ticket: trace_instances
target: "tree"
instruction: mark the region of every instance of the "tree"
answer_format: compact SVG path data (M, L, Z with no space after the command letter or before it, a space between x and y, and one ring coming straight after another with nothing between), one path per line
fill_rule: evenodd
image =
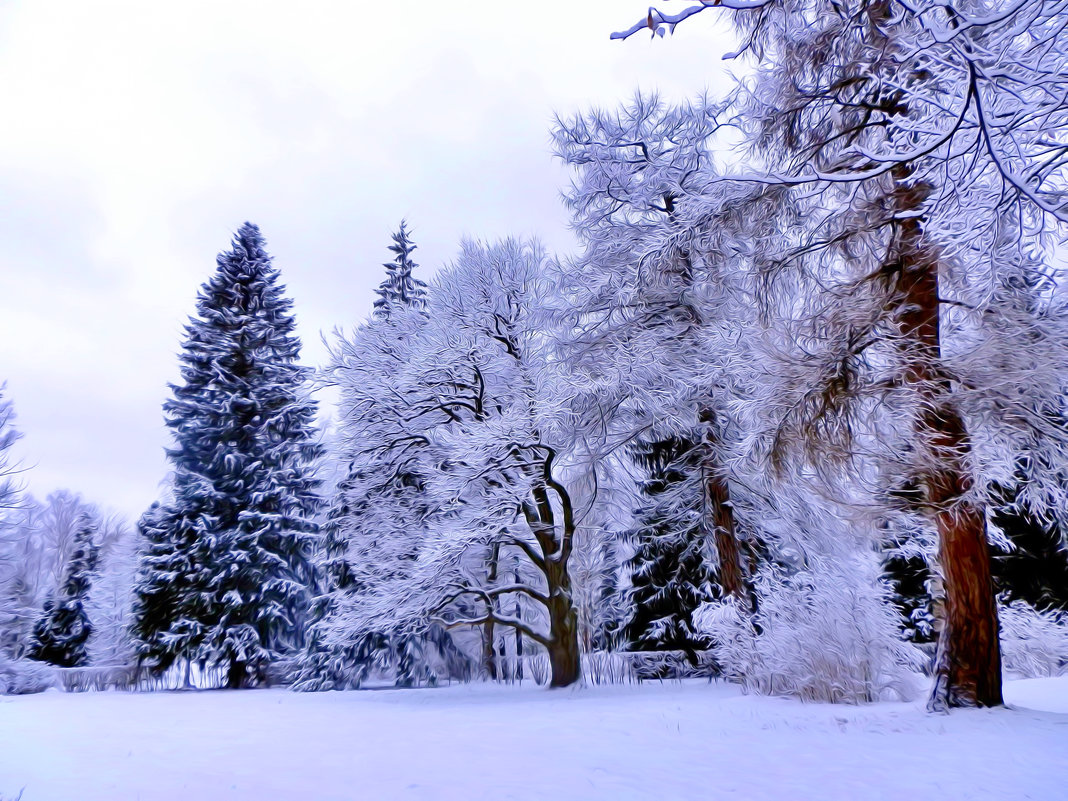
M368 468L360 471L365 538L354 543L353 565L361 590L344 596L331 624L340 643L361 632L389 630L424 631L431 622L447 628L493 625L513 628L548 651L552 686L566 686L580 679L578 626L568 565L574 542L576 523L572 499L560 476L568 447L563 421L569 397L543 331L549 318L539 295L544 281L544 256L537 245L510 240L487 247L465 242L460 260L433 284L426 316L409 310L404 318L367 326L343 346L349 367L338 372L346 400L345 426ZM487 557L496 547L522 559L520 579L487 571ZM503 599L523 599L521 616L504 609ZM418 486L412 486L405 476L418 476Z
M17 478L19 470L10 450L21 435L14 426L15 413L11 401L4 397L5 386L0 383L0 659L21 656L23 641L22 630L25 623L26 611L22 598L21 547L23 515L25 500Z
M101 515L93 505L88 503L76 492L66 489L59 489L48 494L40 508L33 517L32 527L39 540L44 559L41 578L44 593L48 594L61 585L85 516L97 520Z
M51 598L46 602L42 616L34 626L29 655L33 659L62 667L80 667L87 663L86 643L94 630L85 609L97 560L97 547L94 541L95 529L94 521L84 513L78 523L69 559L65 567L63 581Z
M182 379L163 408L175 445L166 452L173 467L172 498L148 510L139 526L144 538L134 626L140 660L159 672L181 659L225 669L227 687L239 687L262 682L268 664L301 644L313 577L310 558L317 542L315 461L322 451L315 437L315 404L306 395L307 369L298 364L300 345L291 308L258 228L248 222L237 231L231 250L218 255L217 271L203 286L197 299L197 316L189 319L181 357Z
M719 128L718 107L707 100L672 107L655 96L638 95L630 105L613 112L594 110L569 120L558 120L553 132L558 154L577 174L565 198L584 249L580 256L560 266L567 324L562 345L577 385L602 411L589 417L615 434L609 448L628 442L659 419L674 420L680 436L697 435L703 440L698 469L705 485L704 524L714 540L724 592L747 604L751 598L746 560L737 533L728 470L733 424L728 408L734 393L726 368L734 349L725 321L740 329L751 315L745 285L746 259L740 243L737 205L759 210L741 193L708 188L713 159L709 146ZM588 431L588 439L599 439L597 431Z
M136 530L118 515L107 515L100 518L97 537L98 553L96 577L91 587L87 608L94 630L87 646L90 663L96 665L128 665L134 661L134 652L130 634L134 598L133 591L137 576L138 539Z
M345 594L363 591L353 561L365 562L371 550L377 563L385 564L387 559L378 551L382 525L375 517L384 510L413 527L421 526L418 514L406 512L419 506L422 483L411 460L403 458L397 463L368 458L370 420L378 416L389 418L385 410L393 399L369 409L362 403L367 391L404 368L404 343L413 333L403 327L410 324L417 331L426 314L426 283L414 277L413 245L403 220L390 248L396 255L395 261L384 264L387 274L378 290L372 318L349 339L340 336L328 374L341 390L340 408L341 420L335 439L335 459L344 466L345 473L332 492L324 524L321 575L323 585L315 602L308 646L302 654L297 686L304 691L358 687L374 667L394 666L398 683L410 687L416 675L433 676L419 656L436 649L440 658L451 659L454 650L443 632L436 632L424 649L414 642L415 635L384 631L363 632L340 642L335 631L332 646L323 641L331 632L330 615ZM383 346L361 349L357 344L366 336ZM371 331L387 331L384 341L368 336ZM390 476L387 493L380 483L382 475ZM395 556L393 562L414 558L409 553Z
M374 302L373 313L376 318L388 319L391 313L396 309L411 308L421 309L426 307L426 284L414 276L413 271L418 265L412 260L411 255L416 248L409 238L406 221L402 220L398 231L392 235L394 244L388 248L395 254L395 260L384 264L387 274L385 279L376 291L379 296Z
M779 442L812 440L806 432L836 435L832 447L849 446L857 407L879 395L896 397L892 405L912 421L912 437L898 453L896 482L914 489L900 496L937 531L946 602L931 708L998 705L1002 700L997 618L992 589L985 523L993 472L976 445L993 419L1004 421L999 434L1010 462L1030 450L1028 482L1045 490L1027 494L1043 515L1066 507L1053 479L1064 459L1064 432L1041 416L1054 391L1062 392L1063 349L1040 317L1017 302L1033 277L1043 274L1038 240L1047 226L1068 221L1063 195L1068 169L1068 104L1063 89L1068 53L1062 31L1063 5L1053 0L891 3L887 0L813 0L784 6L775 0L725 0L697 5L671 16L652 8L645 20L614 36L623 39L646 27L660 33L714 6L731 10L743 41L737 53L753 60L757 73L734 103L747 134L759 169L735 179L796 187L809 206L809 221L782 264L812 270L809 332L819 330L823 353L806 368L824 382L786 400ZM1011 358L1000 348L1008 331L1040 346L1042 359ZM1024 377L1029 390L1026 395L1004 390Z
M696 664L696 651L709 647L709 639L695 630L692 614L703 604L713 600L713 573L706 561L701 521L700 450L697 443L675 438L637 444L633 450L635 460L647 475L641 486L643 503L636 512L637 526L631 533L638 547L629 564L632 574L629 598L631 610L623 632L635 650L679 650L685 652L692 663Z

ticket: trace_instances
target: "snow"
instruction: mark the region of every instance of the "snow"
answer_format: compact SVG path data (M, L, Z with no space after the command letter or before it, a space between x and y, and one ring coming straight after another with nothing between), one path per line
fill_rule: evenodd
M438 689L295 694L284 690L194 692L46 694L0 698L0 798L15 796L24 787L23 801L293 800L332 801L359 799L660 799L737 798L751 801L821 799L1064 799L1068 776L1068 677L1008 683L1007 698L1019 708L927 714L920 703L846 707L741 695L735 686L695 682L550 691L532 687L469 685Z
M1041 710L1068 715L1068 678L1063 677L1055 679L1042 678L1019 680L1006 683L1004 693L1006 703L1015 708Z

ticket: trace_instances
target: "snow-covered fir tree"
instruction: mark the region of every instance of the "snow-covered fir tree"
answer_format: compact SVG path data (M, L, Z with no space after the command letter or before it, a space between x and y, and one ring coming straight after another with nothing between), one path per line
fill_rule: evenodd
M397 374L405 364L404 343L426 317L427 285L412 274L417 265L410 257L414 248L404 220L388 249L396 255L395 261L385 263L386 276L378 289L371 320L357 330L351 339L340 339L330 370L341 389L341 422L334 438L336 459L345 465L345 473L333 491L322 528L320 592L315 600L307 647L302 653L296 684L301 690L322 690L358 687L374 668L393 669L398 685L410 686L429 674L424 661L415 658L424 651L413 639L414 635L401 635L384 631L364 631L346 641L322 642L330 626L323 622L346 594L362 591L354 561L367 561L366 549L377 550L383 527L374 523L374 515L385 509L393 510L394 520L417 528L422 484L409 459L393 462L377 457L363 430L389 419L388 404L363 404L358 393L349 392L345 376L359 375L364 389L388 386L388 377ZM391 477L388 482L390 503L369 499L371 488L385 476ZM352 344L363 340L379 342L383 347L362 350ZM442 632L436 639L443 643L450 638Z
M167 453L173 468L171 500L152 506L139 525L144 539L134 625L139 660L160 672L180 659L225 670L227 687L261 684L269 663L301 645L313 576L311 557L319 537L314 515L319 505L314 467L321 451L314 424L315 404L307 395L308 369L298 363L300 347L291 306L258 228L248 222L237 231L231 250L218 255L217 270L198 294L197 315L188 322L181 357L181 382L172 386L173 397L163 407L175 444Z
M63 581L53 596L45 604L42 615L34 626L29 655L33 659L62 667L78 667L87 663L86 644L92 632L92 625L87 614L86 607L97 559L97 546L94 539L96 529L94 520L87 514L81 517L77 526L70 557L65 567Z
M628 594L630 609L624 632L630 647L636 650L677 650L685 652L692 663L696 663L696 651L708 648L708 638L693 629L693 614L703 604L714 599L713 573L708 562L701 523L700 450L697 442L675 437L637 444L632 451L635 461L647 474L641 485L643 503L636 511L637 525L630 534L636 541L636 550L628 565L631 571L631 587Z
M388 318L393 311L399 308L426 308L426 284L414 276L414 269L418 266L412 259L412 254L416 247L409 237L406 221L402 220L398 230L392 235L393 243L388 249L395 254L395 260L384 264L387 275L375 293L379 296L374 302L373 313L376 318Z

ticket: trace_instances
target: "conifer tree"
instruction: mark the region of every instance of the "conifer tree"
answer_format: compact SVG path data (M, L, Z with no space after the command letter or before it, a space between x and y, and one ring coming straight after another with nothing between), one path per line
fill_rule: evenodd
M398 231L392 235L393 243L388 249L396 255L394 261L385 263L386 277L376 292L379 296L374 302L374 309L373 313L376 318L388 318L394 309L411 307L421 309L426 307L426 283L414 277L413 271L418 265L412 260L411 255L416 248L409 238L406 221L402 220Z
M637 512L638 526L631 532L637 541L637 550L628 565L632 572L632 586L629 593L631 612L624 628L626 638L634 650L681 650L695 663L696 651L708 648L708 640L694 631L692 616L698 606L713 599L712 574L702 549L700 491L692 477L700 474L698 450L694 443L678 437L643 443L634 448L633 458L649 475L640 488L645 500Z
M29 654L31 658L62 667L78 667L87 664L86 644L92 632L92 626L85 609L97 557L97 547L93 540L95 527L91 518L83 513L76 531L71 556L65 568L63 580L53 596L46 602L43 612L34 627Z
M305 395L308 370L297 363L300 345L291 308L258 228L248 222L239 229L231 250L219 255L217 271L198 293L197 316L190 319L180 359L182 379L163 408L175 444L167 453L174 470L171 500L152 508L139 525L145 539L134 626L140 660L162 671L180 658L225 669L227 687L240 687L262 682L267 665L282 654L301 645L313 578L311 558L319 531L314 516L319 504L313 466L321 451L314 426L315 404Z
M415 673L422 663L412 656L418 649L410 634L396 639L379 632L366 633L341 647L322 643L323 625L310 626L311 640L302 656L296 687L307 690L341 689L360 685L373 663L388 663L393 655L398 665L398 682L409 685L415 681ZM364 528L359 519L367 512L367 502L361 491L369 472L382 465L370 466L356 452L362 448L349 442L342 456L348 463L347 475L338 483L323 525L321 593L315 600L312 617L318 622L323 621L343 594L361 591L353 567L350 537ZM403 309L426 309L427 285L412 274L417 265L410 256L417 246L410 240L406 222L402 220L389 249L395 256L394 261L385 263L386 276L377 290L370 326L382 326ZM420 493L419 479L406 468L395 475L398 490L409 495ZM340 352L335 358L335 371L354 368ZM352 431L341 433L352 440Z

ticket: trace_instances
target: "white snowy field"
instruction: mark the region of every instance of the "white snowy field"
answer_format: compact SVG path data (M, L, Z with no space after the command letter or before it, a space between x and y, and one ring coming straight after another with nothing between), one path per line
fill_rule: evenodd
M553 692L532 687L460 686L439 689L300 694L285 691L46 694L0 698L0 798L15 797L24 787L23 801L212 801L219 799L310 801L409 799L539 799L638 799L662 801L730 798L775 801L889 799L957 801L965 799L1068 799L1068 677L1008 683L1006 695L1013 708L929 715L919 703L847 707L743 696L731 685L698 683L592 688Z

